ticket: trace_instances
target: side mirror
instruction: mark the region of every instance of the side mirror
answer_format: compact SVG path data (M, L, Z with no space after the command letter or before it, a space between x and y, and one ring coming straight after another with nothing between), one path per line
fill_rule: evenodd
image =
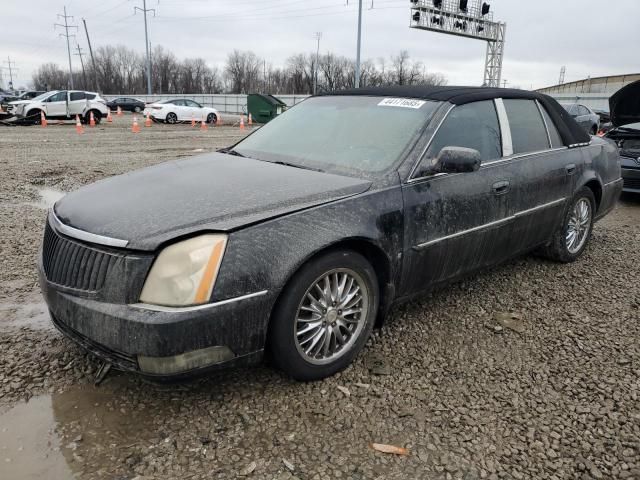
M477 171L480 167L482 159L479 151L473 149L451 146L442 149L438 155L436 164L436 168L443 173L457 173Z

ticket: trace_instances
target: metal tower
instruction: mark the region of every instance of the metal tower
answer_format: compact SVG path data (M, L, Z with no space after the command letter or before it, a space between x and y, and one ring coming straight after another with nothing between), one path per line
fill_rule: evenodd
M410 27L413 28L486 41L487 46L483 86L499 88L501 81L506 31L506 23L494 21L489 4L480 0L410 0Z

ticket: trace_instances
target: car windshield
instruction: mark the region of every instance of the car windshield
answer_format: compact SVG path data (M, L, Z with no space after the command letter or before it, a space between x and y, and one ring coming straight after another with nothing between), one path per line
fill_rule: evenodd
M362 96L326 96L311 98L297 105L272 121L235 146L233 150L239 154L260 160L285 163L300 167L356 176L371 176L389 169L400 159L404 151L413 144L418 134L438 106L438 102L409 99Z
M56 93L58 92L46 92L32 99L34 101L39 101L43 100Z

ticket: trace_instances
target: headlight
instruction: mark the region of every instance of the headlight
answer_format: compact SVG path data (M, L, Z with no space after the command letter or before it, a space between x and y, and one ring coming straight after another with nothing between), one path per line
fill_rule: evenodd
M171 245L162 250L152 267L145 282L140 298L140 302L158 305L171 306L186 306L206 303L210 298L224 253L228 236L217 234L206 234Z

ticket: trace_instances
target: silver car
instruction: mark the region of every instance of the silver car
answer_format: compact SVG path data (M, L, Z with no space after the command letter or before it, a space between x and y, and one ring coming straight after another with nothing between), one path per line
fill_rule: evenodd
M600 126L600 116L585 105L575 103L573 104L561 104L564 108L584 130L592 135L596 135Z

